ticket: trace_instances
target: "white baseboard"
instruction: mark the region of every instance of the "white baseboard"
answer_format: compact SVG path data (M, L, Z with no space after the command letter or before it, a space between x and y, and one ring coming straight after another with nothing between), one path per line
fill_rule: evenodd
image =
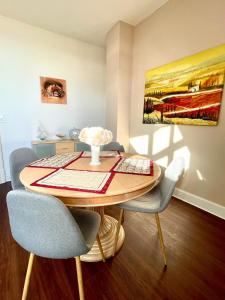
M177 198L181 200L199 208L210 213L219 217L223 219L225 219L225 206L220 205L216 203L210 201L206 199L196 195L190 193L178 188L176 188L173 195Z

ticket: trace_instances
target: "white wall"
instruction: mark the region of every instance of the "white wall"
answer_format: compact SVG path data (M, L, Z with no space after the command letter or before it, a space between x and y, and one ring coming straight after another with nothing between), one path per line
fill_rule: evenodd
M105 49L59 35L10 19L0 16L0 115L4 116L3 120L0 119L0 131L2 135L2 141L4 162L6 170L7 179L9 179L8 158L10 152L17 147L26 146L30 146L31 140L36 138L37 127L39 121L43 123L50 134L54 134L62 129L68 130L70 128L75 126L79 128L86 126L104 126L105 122ZM67 82L67 105L51 104L47 104L41 103L40 94L40 87L39 76L46 76L65 79Z
M146 124L142 124L144 91L144 75L146 71L213 47L224 43L225 29L224 23L225 17L225 0L171 0L135 28L134 36L133 57L132 94L130 125L130 132L131 144L135 150L149 155L155 160L162 164L167 165L175 155L179 155L185 156L187 163L187 170L183 179L180 183L179 188L186 192L218 204L225 207L224 187L225 181L224 171L225 167L225 91L223 97L219 121L217 126L209 126Z
M2 149L1 140L1 133L0 135L0 184L5 182L5 173L3 159Z

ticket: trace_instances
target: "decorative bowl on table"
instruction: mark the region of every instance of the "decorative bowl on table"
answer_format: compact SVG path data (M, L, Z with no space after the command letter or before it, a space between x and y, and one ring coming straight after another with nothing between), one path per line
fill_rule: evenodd
M61 133L57 133L56 136L61 139L65 138L65 134Z

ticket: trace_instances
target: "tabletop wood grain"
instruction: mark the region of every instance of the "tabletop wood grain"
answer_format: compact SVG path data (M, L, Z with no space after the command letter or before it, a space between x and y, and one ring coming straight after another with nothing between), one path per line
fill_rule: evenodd
M102 194L90 193L77 191L54 189L56 188L48 188L33 186L30 185L35 181L53 172L53 168L33 168L27 167L22 170L20 174L20 179L23 184L28 190L56 196L58 197L67 205L83 207L112 205L136 198L150 191L157 182L161 174L161 168L154 162L154 176L148 176L116 173L106 193ZM109 171L119 159L118 157L111 157L107 158L101 158L101 165L97 166L90 166L90 158L81 158L70 164L66 169L74 169L96 171ZM139 155L123 154L124 156L138 158L147 158Z

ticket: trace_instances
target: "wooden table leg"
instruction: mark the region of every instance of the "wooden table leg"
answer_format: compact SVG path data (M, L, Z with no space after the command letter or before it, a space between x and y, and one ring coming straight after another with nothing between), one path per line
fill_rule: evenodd
M99 235L101 242L105 258L107 259L113 255L113 251L118 221L114 218L110 216L104 214L104 207L101 207L93 209L101 215L101 222L99 231ZM81 256L80 259L83 261L89 262L93 262L102 261L102 256L96 240L91 250L86 254ZM117 245L116 252L120 249L124 241L125 235L125 233L123 228L121 225L119 233Z

